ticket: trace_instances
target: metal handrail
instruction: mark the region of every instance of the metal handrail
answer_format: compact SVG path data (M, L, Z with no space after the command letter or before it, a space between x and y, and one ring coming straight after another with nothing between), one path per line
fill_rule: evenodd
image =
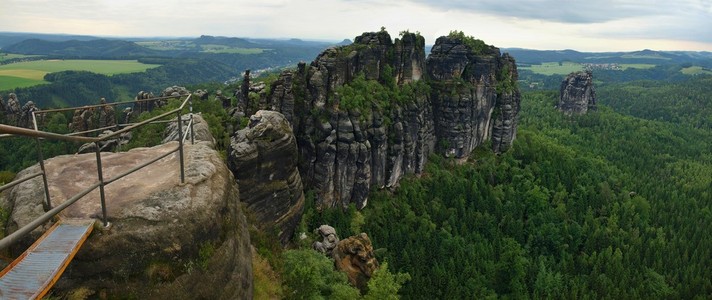
M1 192L6 189L10 188L16 185L31 179L33 178L45 174L42 172L36 172L24 178L15 180L1 186L0 187L0 192Z
M190 93L179 107L170 111L124 128L109 135L98 137L89 137L65 135L40 131L37 128L35 112L32 113L34 130L0 124L0 131L14 135L22 135L36 138L38 142L38 154L40 162L41 171L24 178L11 182L0 187L1 191L38 176L42 175L45 185L45 194L49 211L11 234L0 240L0 249L4 249L35 229L81 198L97 188L100 188L100 192L102 211L102 220L105 226L109 225L106 210L104 186L141 169L177 151L180 153L181 184L185 182L183 156L183 143L189 131L193 137L192 99ZM106 140L123 133L155 121L174 113L178 115L177 123L179 132L179 146L175 149L149 161L141 164L107 180L104 180L101 163L101 154L98 142ZM50 197L47 182L46 173L39 143L42 138L59 140L91 142L95 144L98 176L99 181L56 207L51 208ZM182 117L181 113L187 103L190 103L190 121L184 136L182 130ZM176 97L160 97L158 98L144 99L136 101L124 102L129 103L167 99ZM77 108L68 108L40 111L36 113L44 113L71 110ZM1 137L8 135L2 133ZM104 106L109 104L96 105Z

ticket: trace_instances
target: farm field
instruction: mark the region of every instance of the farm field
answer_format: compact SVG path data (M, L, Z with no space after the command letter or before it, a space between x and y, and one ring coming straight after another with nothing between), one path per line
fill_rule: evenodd
M26 55L18 54L4 53L0 53L0 62L6 60L17 58L29 57L33 57L35 55Z
M568 62L564 62L560 64L557 62L548 62L538 65L532 65L529 67L522 67L519 69L530 70L535 73L545 75L549 75L560 74L565 75L574 72L583 70L583 66L578 63Z
M584 70L584 65L579 63L569 62L562 62L561 64L558 62L547 62L537 65L533 65L526 67L522 67L519 69L530 70L535 73L543 75L566 75L572 72L580 71ZM625 70L630 68L641 69L648 69L657 66L653 64L616 64L621 70Z
M690 66L692 67L688 67L681 70L682 73L688 75L711 74L712 74L712 70L708 68L704 68L700 66Z
M108 75L127 73L142 72L151 68L158 67L159 65L139 63L137 60L41 60L39 61L34 61L15 63L0 66L0 90L5 90L23 87L27 87L48 82L44 81L44 76L49 73L71 70L86 71Z

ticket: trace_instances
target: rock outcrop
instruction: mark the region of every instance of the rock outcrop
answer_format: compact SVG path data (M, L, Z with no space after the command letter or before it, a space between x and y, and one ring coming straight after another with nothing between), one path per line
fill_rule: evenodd
M306 188L316 190L317 207L345 207L352 203L359 209L367 204L367 197L371 188L395 187L405 174L422 174L428 156L435 151L458 158L466 158L473 149L487 140L491 140L493 149L497 152L506 151L515 137L520 96L516 83L517 73L514 59L507 54L501 55L498 48L484 45L484 50L471 48L463 39L440 37L426 63L423 36L405 32L394 42L386 31L361 34L352 45L331 48L324 51L309 65L299 64L296 71L285 71L272 86L267 102L270 108L283 112L290 118L299 146L299 168ZM373 91L360 91L362 99L348 99L342 88L356 80L379 83L388 94L387 99Z
M297 166L297 143L289 123L282 114L272 111L260 110L255 115L251 116L248 127L237 131L231 140L228 150L228 166L236 178L241 194L241 198L256 220L255 224L260 228L269 232L276 232L281 242L285 245L292 236L295 228L301 218L304 206L304 196L301 178Z
M81 289L96 298L177 299L252 299L252 271L249 235L247 221L240 204L238 191L233 177L220 156L208 143L199 142L185 147L186 161L186 183L180 184L178 154L174 153L150 166L106 186L106 200L109 220L113 226L108 229L98 225L54 287L55 294L60 295ZM94 153L61 156L46 160L52 204L56 205L94 183L97 177L95 157ZM26 224L44 212L44 194L41 178L35 178L3 193L1 204L10 214L6 228L8 233ZM139 148L123 153L102 153L104 178L110 178L138 164L176 148L177 141L150 148ZM98 192L94 191L61 213L63 218L75 218L100 217L101 210ZM24 250L43 230L39 229L14 250ZM21 176L39 171L39 166L35 166L18 173Z
M339 239L334 228L328 225L322 225L314 231L321 237L322 241L316 241L312 244L312 248L317 251L328 256L332 256L332 252L339 242Z
M332 255L335 261L335 265L337 269L347 274L350 283L364 291L367 286L368 281L372 276L374 272L379 266L378 262L375 257L373 251L373 247L367 233L362 233L339 241L335 249L333 250Z
M193 133L189 130L188 126L190 119L190 115L183 115L182 118L183 123L181 129L183 134L186 134L186 142L191 142L191 134L195 134L192 138L196 141L203 141L208 142L211 146L215 144L215 140L211 134L209 126L200 113L196 114L193 114ZM177 122L170 122L167 126L163 134L164 139L163 139L162 143L166 143L170 141L178 141L179 135Z
M515 136L517 121L516 117L519 111L520 94L516 86L518 76L514 59L507 54L501 56L498 48L486 45L480 41L473 41L481 43L479 49L474 49L473 45L457 38L439 37L433 47L427 62L427 73L431 81L433 110L435 117L435 126L440 150L447 156L465 158L478 146L487 140L492 140L493 148L496 152L505 151L512 142Z
M557 107L561 111L568 115L575 114L584 114L591 110L596 110L596 99L595 90L593 84L593 77L591 71L587 71L583 72L575 72L570 74L562 81L560 89L560 99Z

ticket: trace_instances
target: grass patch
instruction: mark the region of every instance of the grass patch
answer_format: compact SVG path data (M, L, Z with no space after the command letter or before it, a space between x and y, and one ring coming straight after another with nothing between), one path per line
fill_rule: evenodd
M654 64L619 64L619 65L623 71L624 70L631 68L634 69L650 69L656 67L656 65Z
M284 292L282 288L282 283L279 274L273 269L268 261L257 253L253 247L252 258L254 293L254 299L284 299Z
M582 71L583 67L580 63L566 62L561 63L557 62L547 62L539 65L532 65L528 67L521 67L521 69L528 70L538 74L547 75L556 75L554 74L566 75L573 72Z
M0 72L0 91L11 90L17 88L21 88L33 86L47 83L46 81L42 80L31 79L12 76L2 75Z
M202 52L211 53L220 53L243 54L247 55L252 54L259 54L263 53L266 49L256 48L245 48L233 47L222 45L218 45L208 44L201 46Z
M712 70L708 68L706 68L699 66L692 66L691 67L683 68L681 71L683 74L688 75L711 74L712 74Z
M160 66L156 64L145 64L141 63L136 60L42 60L38 61L34 61L14 63L0 66L0 72L12 70L16 72L20 72L28 70L41 71L47 73L71 70L82 71L87 71L101 74L110 75L125 73L143 72L148 69Z
M0 53L0 61L2 61L17 58L33 57L38 55L24 55L20 54L4 53Z
M71 70L82 71L87 71L107 75L111 75L125 73L143 72L148 69L160 66L156 64L145 64L141 63L136 60L40 60L38 61L33 61L13 63L5 65L0 65L0 90L7 90L26 87L47 83L43 80L45 75L49 73Z

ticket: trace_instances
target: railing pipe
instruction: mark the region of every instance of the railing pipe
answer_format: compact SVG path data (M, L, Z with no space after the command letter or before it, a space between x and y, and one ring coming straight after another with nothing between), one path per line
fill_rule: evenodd
M67 207L71 205L96 188L102 183L96 183L73 197L51 209L39 217L11 234L0 240L0 250L4 249L16 242L27 234L29 233L49 220Z
M190 121L189 125L191 138L191 144L195 144L194 137L193 118L193 110L192 99L190 99L189 102L189 109Z
M180 110L177 113L177 123L178 131L179 151L180 173L181 183L185 183L184 168L184 163L183 158L184 160L183 145L182 120L182 118Z
M183 142L184 145L186 140L190 132L191 138L192 136L192 132L187 131L190 130L193 121L191 120L189 120L189 122L187 126L186 125L187 129L185 133L184 131L182 138Z
M89 105L79 107L65 108L52 109L42 110L37 110L38 113L46 113L55 112L72 111L78 109L83 109L100 107L109 106L119 106L117 105L136 103L143 102L160 100L177 98L173 96L165 96L163 97L157 97L146 99L131 100L127 101L107 103L103 104Z
M117 131L111 134L102 137L96 140L106 140L119 135L123 133L131 130L137 127L142 126L153 121L160 119L180 111L182 110L186 103L191 97L191 95L187 95L189 96L183 102L180 107L162 114L158 116L154 117L148 119Z
M106 213L105 193L104 188L105 184L103 178L103 173L101 159L100 148L98 142L94 142L97 162L97 169L99 182L100 196L102 212L102 221L104 226L108 226L107 211Z
M142 164L132 168L122 173L104 181L104 185L107 185L111 183L141 169L159 160L164 158L177 151L179 151L180 150L176 147L175 149Z
M46 172L41 145L40 138L36 138L37 149L37 153L39 162L39 165L41 169L44 188L46 200L47 209L51 209L52 206L50 196L48 182Z
M43 172L37 172L29 175L23 178L12 181L4 185L0 186L0 192L1 192L12 187L31 179L38 176L43 175Z
M49 132L37 131L30 129L0 124L0 132L8 133L14 135L22 135L26 136L44 138L62 140L69 141L92 142L97 141L100 139L88 137L74 136L70 136L59 134Z

